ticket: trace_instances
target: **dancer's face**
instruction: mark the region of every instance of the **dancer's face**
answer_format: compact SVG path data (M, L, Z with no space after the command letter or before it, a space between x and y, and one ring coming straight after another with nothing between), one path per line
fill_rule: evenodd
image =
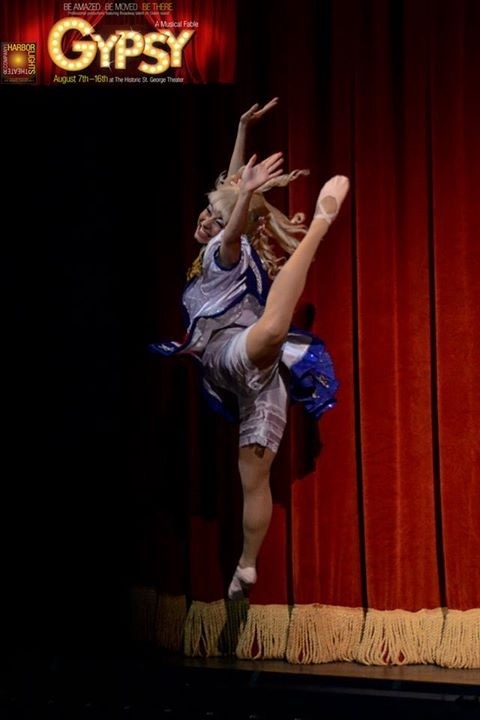
M204 244L208 243L210 239L219 233L224 226L224 223L221 217L215 213L211 205L210 205L201 212L198 218L197 226L194 237L199 243Z

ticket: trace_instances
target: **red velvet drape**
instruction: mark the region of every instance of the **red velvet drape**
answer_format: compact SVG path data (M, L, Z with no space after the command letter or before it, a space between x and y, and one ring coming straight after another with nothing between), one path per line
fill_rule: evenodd
M446 607L461 610L480 607L480 453L479 449L480 309L480 96L478 90L480 3L474 0L243 0L236 4L237 83L227 88L192 86L156 96L164 135L157 136L154 112L126 137L146 163L153 156L156 175L150 184L164 192L146 196L141 211L158 218L151 268L153 321L144 342L181 336L182 328L174 297L180 297L184 269L197 252L192 239L195 217L212 182L228 162L239 114L252 104L279 95L281 105L255 128L251 143L261 155L284 149L288 168L309 167L312 172L274 200L290 211L312 212L320 185L333 173L347 173L352 183L350 196L316 258L299 311L329 346L341 384L337 406L313 426L295 406L272 475L275 512L259 561L259 580L251 595L252 604L323 604L384 610ZM207 602L223 598L241 548L241 490L236 464L236 428L209 412L200 395L197 368L189 358L163 360L149 357L144 368L148 414L133 434L143 453L143 468L134 467L138 542L132 570L136 581L170 594ZM27 0L20 7L45 27L54 20L39 1ZM179 205L161 203L177 195L168 186L174 168L182 167ZM21 36L1 39L34 41L33 31L20 19ZM233 7L218 0L215 9ZM17 6L8 2L9 19Z
M480 120L477 67L480 61L480 50L476 37L480 24L480 6L475 1L439 8L434 18L434 31L430 40L431 64L430 86L431 94L431 229L432 235L431 280L434 290L430 319L434 337L436 416L435 446L439 484L439 521L444 562L446 604L462 609L478 606L480 597L479 575L480 519L480 449L478 435L480 423L480 403L476 388L480 375L479 321L480 317L480 252L478 240L480 231L479 211L480 201L480 138L477 130Z
M435 2L428 1L339 0L293 3L287 1L259 7L253 25L248 3L239 4L239 71L238 110L278 94L282 101L276 117L268 117L256 136L258 152L267 153L279 146L286 150L289 167L311 167L311 176L290 188L289 209L311 212L319 186L333 172L347 173L353 182L350 198L315 261L301 307L315 309L312 328L328 342L341 382L338 405L313 428L295 407L272 478L275 505L272 524L259 560L259 581L251 593L251 603L318 603L385 610L448 607L463 610L480 606L480 473L478 431L480 264L479 260L480 102L478 92L480 5L474 0ZM194 382L185 400L189 412L182 429L190 457L182 460L184 529L169 527L168 555L177 557L175 582L159 572L157 583L164 592L186 591L191 599L209 601L223 597L240 548L240 492L235 460L235 430L198 405ZM162 360L162 374L175 372ZM215 133L216 114L212 119L212 143ZM170 398L163 399L166 416ZM225 142L225 160L231 146Z

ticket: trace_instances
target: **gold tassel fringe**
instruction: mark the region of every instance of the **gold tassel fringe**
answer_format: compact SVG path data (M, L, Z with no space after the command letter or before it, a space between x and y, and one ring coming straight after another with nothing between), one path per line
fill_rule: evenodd
M441 609L423 610L412 612L399 609L390 611L381 611L369 609L366 614L364 631L357 655L354 659L358 662L370 665L388 665L427 664L433 662L441 638L443 626L443 613Z
M158 596L154 588L142 586L132 588L131 595L132 617L132 631L134 640L138 643L143 644L145 643L150 644L154 642L155 617L156 618Z
M234 654L238 638L246 621L248 605L245 601L221 601L209 603L194 601L189 609L185 626L185 632L184 651L187 656L211 657Z
M240 659L283 659L294 664L316 664L334 662L354 662L378 666L424 664L440 665L447 668L480 669L480 608L463 611L438 608L417 611L352 608L318 604L289 606L285 605L251 605L246 601L192 602L188 609L185 596L168 596L148 587L137 587L132 590L133 634L138 642L152 644L171 651L183 651L186 656L199 657L235 656Z
M170 651L178 652L182 649L184 629L187 615L187 605L185 596L171 596L164 594L158 595L155 629L155 644L160 647Z
M239 638L236 651L236 656L241 659L256 659L260 658L271 659L283 659L285 656L290 619L288 606L282 605L251 605L248 611L247 622Z
M467 611L449 610L446 615L444 631L438 650L436 661L438 665L450 668L480 668L480 609L476 608Z
M292 613L288 639L286 658L290 663L301 664L321 663L353 660L361 638L364 619L364 612L362 608L349 608L316 604L294 606Z

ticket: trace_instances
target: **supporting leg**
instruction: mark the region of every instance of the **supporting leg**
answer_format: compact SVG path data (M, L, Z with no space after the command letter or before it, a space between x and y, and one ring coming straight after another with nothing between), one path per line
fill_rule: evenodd
M243 548L238 565L228 591L228 597L233 600L247 597L250 589L256 580L256 562L258 554L270 524L272 513L272 499L270 485L270 469L275 455L270 449L261 447L257 445L250 445L239 449L239 468L243 493Z

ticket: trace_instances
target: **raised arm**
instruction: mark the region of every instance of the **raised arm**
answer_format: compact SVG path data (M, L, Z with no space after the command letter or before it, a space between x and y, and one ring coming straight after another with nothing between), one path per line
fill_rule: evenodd
M282 174L283 155L280 151L268 157L256 165L256 155L251 156L238 182L238 197L231 216L225 227L220 248L220 261L223 266L229 267L238 262L240 255L241 236L247 224L249 204L253 192L268 181Z
M246 144L246 138L248 129L267 113L271 109L277 105L278 101L278 97L274 97L260 109L258 102L255 104L240 117L235 143L228 170L227 176L233 175L245 164L246 160L245 154Z

